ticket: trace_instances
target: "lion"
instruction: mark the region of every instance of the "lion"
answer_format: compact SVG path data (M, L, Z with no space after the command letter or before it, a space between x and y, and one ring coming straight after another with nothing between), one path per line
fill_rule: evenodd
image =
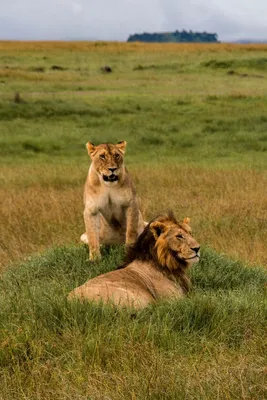
M189 218L185 218L182 222L178 222L171 212L166 215L161 215L150 222L139 236L136 242L128 248L123 264L113 271L101 275L89 280L84 284L70 292L68 298L82 301L86 300L106 303L110 302L120 307L128 307L136 309L141 309L161 299L175 299L180 298L187 294L190 288L190 280L187 274L187 270L190 266L199 261L200 255L200 246L197 241L193 238L189 222Z
M104 143L96 146L92 143L88 142L86 146L92 161L89 170L84 190L84 220L86 231L81 237L80 240L89 246L89 259L93 261L100 258L100 245L125 244L132 244L143 230L146 224L142 217L136 192L132 179L124 164L124 157L127 141L122 141L116 144Z

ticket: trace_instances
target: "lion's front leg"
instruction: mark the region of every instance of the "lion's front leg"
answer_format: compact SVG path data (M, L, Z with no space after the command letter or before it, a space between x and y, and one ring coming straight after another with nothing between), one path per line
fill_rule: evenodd
M88 241L89 250L90 254L89 253L89 258L91 261L95 261L101 257L100 250L100 214L99 212L93 213L89 210L85 210L84 213L84 220L86 229L86 233Z
M127 209L126 214L126 244L130 244L135 242L138 236L138 231L139 211L137 203L133 201Z

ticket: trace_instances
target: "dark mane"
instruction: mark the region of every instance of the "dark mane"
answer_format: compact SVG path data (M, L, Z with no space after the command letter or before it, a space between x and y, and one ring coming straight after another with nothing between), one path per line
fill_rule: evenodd
M134 244L130 245L127 250L125 257L124 257L122 265L119 266L118 269L124 268L134 260L147 262L153 260L158 265L158 260L156 256L154 248L155 244L155 239L150 229L150 225L155 221L162 221L162 222L167 220L172 222L178 225L178 223L172 211L168 211L168 213L160 215L151 220L144 230L139 236Z
M130 245L127 249L127 251L122 264L117 268L119 269L124 268L128 265L134 260L147 262L153 260L157 263L157 260L154 249L155 243L155 239L152 233L149 228L149 223L143 231L139 236L134 244Z

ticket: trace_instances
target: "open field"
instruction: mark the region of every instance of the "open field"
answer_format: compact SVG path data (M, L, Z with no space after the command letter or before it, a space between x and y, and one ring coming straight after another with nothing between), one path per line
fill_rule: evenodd
M267 204L267 116L266 111L267 47L262 45L248 46L223 44L217 45L172 44L162 45L107 43L15 43L1 42L0 46L1 54L0 74L1 160L2 203L1 214L1 259L3 264L53 245L76 242L83 230L82 211L82 189L88 166L85 144L88 140L95 142L128 140L126 162L135 179L147 219L166 208L172 208L179 216L189 215L200 241L234 257L262 264L267 264L266 238L267 232L266 214ZM105 74L100 71L102 65L111 65L113 73ZM19 92L22 100L19 104L14 101L14 95ZM52 69L55 65L63 70Z
M267 267L267 45L206 45L169 44L163 45L108 43L38 43L0 42L0 116L1 122L0 145L0 252L2 277L0 289L0 400L27 399L159 399L266 399L267 344L266 331L266 273L257 266ZM201 264L192 270L193 294L179 303L158 305L133 317L126 312L118 312L108 308L71 306L65 302L66 293L89 276L114 268L122 257L123 249L115 248L105 254L103 261L94 266L87 261L87 250L77 244L84 229L82 193L89 162L85 147L87 140L98 142L127 140L126 165L134 177L146 220L167 209L172 209L179 218L190 216L195 237L205 248ZM110 65L113 73L102 73L100 67ZM44 254L28 259L29 255L40 252ZM24 261L19 268L8 265ZM222 257L210 249L226 255Z

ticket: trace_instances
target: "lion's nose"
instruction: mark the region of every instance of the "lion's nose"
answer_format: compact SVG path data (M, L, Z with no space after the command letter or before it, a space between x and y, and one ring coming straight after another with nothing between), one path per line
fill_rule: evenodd
M109 171L111 171L112 174L117 168L116 167L114 168L109 168L108 167Z
M195 248L191 248L194 252L195 250L196 255L199 251L200 249L200 247L193 247Z

